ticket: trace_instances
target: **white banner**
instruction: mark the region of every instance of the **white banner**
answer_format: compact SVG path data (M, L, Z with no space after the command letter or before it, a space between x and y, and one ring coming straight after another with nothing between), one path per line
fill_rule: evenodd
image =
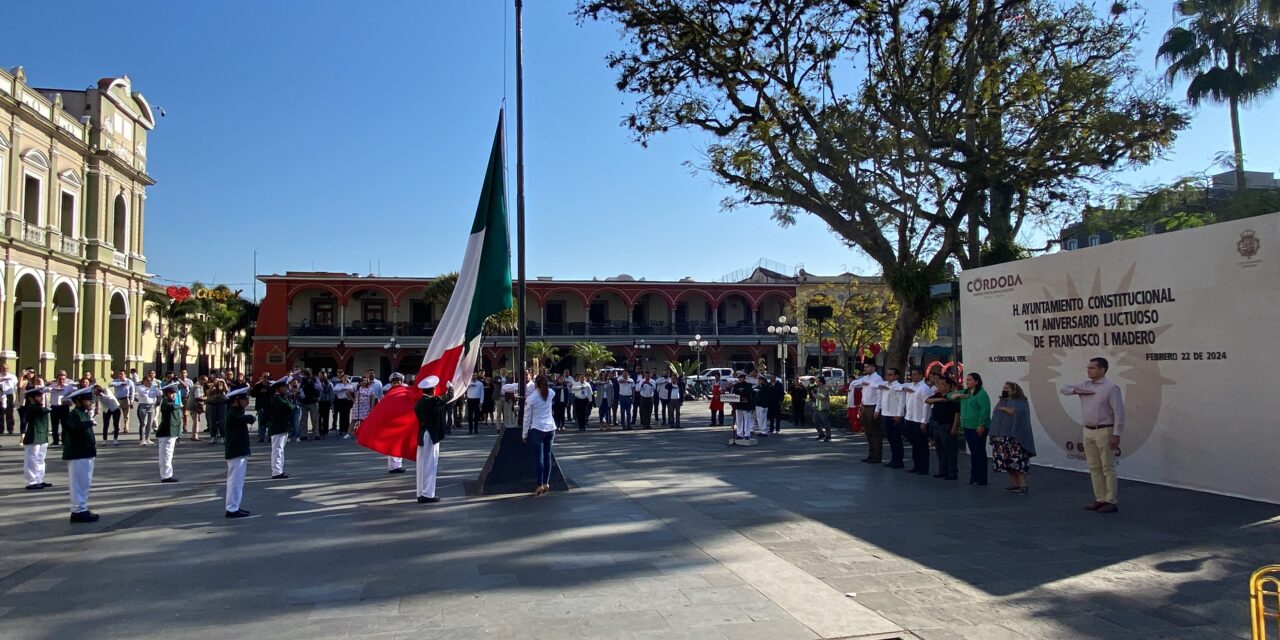
M966 371L980 373L993 400L1005 381L1019 382L1030 398L1039 464L1085 471L1079 397L1058 395L1060 385L1083 381L1088 359L1100 356L1110 360L1109 378L1121 387L1128 412L1117 460L1120 477L1280 503L1280 379L1275 370L1280 350L1280 213L1103 245L968 271L961 274L961 322Z

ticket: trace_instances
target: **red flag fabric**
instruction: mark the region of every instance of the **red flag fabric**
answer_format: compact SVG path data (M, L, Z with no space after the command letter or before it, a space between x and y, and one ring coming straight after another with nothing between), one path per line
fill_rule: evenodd
M418 423L413 409L423 392L415 387L399 386L389 389L356 431L356 439L360 445L383 454L403 458L407 460L416 460L418 441Z

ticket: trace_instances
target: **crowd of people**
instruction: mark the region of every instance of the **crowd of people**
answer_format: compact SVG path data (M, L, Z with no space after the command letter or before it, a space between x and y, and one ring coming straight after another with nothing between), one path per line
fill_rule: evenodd
M0 363L0 431L23 436L26 490L44 490L45 455L51 439L68 462L73 523L97 520L86 506L99 427L102 445L119 446L120 436L135 429L140 446L158 446L159 482L174 482L173 448L182 438L224 445L228 463L226 517L248 516L239 506L250 439L249 425L256 423L258 443L271 442L271 478L283 480L285 443L351 437L388 391L414 383L397 372L384 384L370 369L357 379L338 369L333 376L303 368L276 380L265 372L253 385L240 373L226 371L190 378L185 368L159 378L152 372L118 371L100 384L88 371L74 382L61 369L50 382L28 369L19 379ZM986 486L989 467L1010 477L1006 492L1028 494L1030 462L1036 453L1027 396L1016 382L1006 381L994 406L979 373L971 371L959 379L913 367L905 380L897 368L886 368L883 378L873 364L866 364L861 375L849 383L847 402L851 426L856 422L866 434L868 453L861 461L930 476L930 447L936 452L936 479L957 480L959 450L969 449L969 485ZM682 408L691 383L683 376L651 370L643 372L609 369L584 375L526 373L524 389L503 369L492 375L477 373L455 403L450 382L444 395L423 394L430 409L419 408L419 502L435 502L434 479L441 439L465 422L470 434L479 433L481 424L515 428L518 398L526 399L522 434L534 440L538 496L547 493L553 436L573 425L585 432L594 413L602 431L682 427ZM710 426L725 426L725 405L731 406L732 444L777 434L782 430L784 396L789 396L791 423L814 427L818 442L832 441L831 388L823 378L795 378L787 388L777 376L750 368L723 381L718 374L709 383ZM1104 377L1110 364L1103 358L1092 359L1083 383L1062 386L1061 394L1080 396L1084 425L1084 446L1096 498L1087 508L1100 513L1117 512L1114 457L1125 415L1119 388ZM400 458L388 457L389 472L404 473ZM418 386L429 388L440 382L433 377ZM911 447L911 466L906 465L906 445Z

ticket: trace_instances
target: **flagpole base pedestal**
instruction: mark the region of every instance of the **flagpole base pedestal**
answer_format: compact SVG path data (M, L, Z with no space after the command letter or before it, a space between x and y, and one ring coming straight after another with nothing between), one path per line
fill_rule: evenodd
M521 428L509 427L503 429L501 434L497 436L490 454L477 480L464 482L465 494L470 496L532 493L536 487L536 470L533 446L523 441ZM552 491L568 491L571 486L568 479L564 476L553 453L552 469L549 482Z

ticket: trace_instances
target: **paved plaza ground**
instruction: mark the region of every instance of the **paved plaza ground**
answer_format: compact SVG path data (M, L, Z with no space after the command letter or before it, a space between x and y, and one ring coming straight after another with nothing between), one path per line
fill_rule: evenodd
M1091 497L1085 475L1035 468L1027 497L1002 493L1002 476L981 488L856 462L866 451L860 436L819 445L808 430L789 429L751 449L725 447L728 430L707 428L705 403L691 404L682 430L559 434L555 451L575 490L539 498L525 496L463 497L463 481L475 478L492 445L493 435L453 435L442 446L440 504L420 505L412 500L414 478L386 474L384 459L348 441L289 445L286 481L268 480L267 449L256 444L244 496L253 518L224 520L222 448L183 442L176 454L178 484L158 485L154 450L132 441L100 450L90 506L103 517L96 525L69 525L65 466L52 451L48 491L23 492L18 439L0 437L0 537L0 639L72 638L547 638L922 638L934 640L1028 638L1248 638L1247 577L1255 567L1280 559L1280 506L1135 483L1121 483L1121 513L1105 516L1081 510Z

